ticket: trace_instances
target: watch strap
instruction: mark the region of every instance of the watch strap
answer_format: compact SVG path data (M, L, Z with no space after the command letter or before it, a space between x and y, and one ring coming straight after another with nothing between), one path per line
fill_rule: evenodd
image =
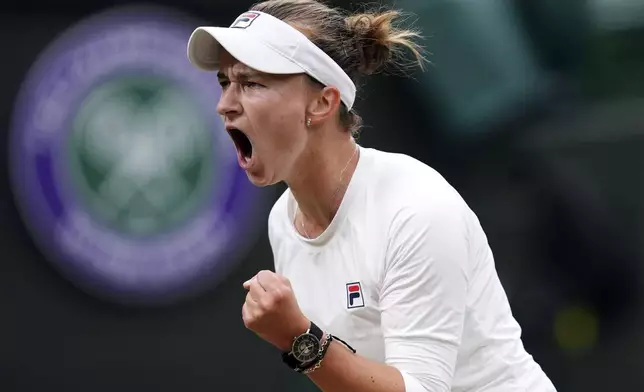
M308 364L315 363L315 359L309 363L304 364L297 360L293 355L291 350L287 352L282 352L282 359L285 364L292 369L302 369ZM311 322L309 328L304 334L311 334L316 337L321 345L324 333L315 323ZM297 338L295 336L294 340Z
M297 369L301 364L290 352L282 352L282 360L289 368L293 369Z
M303 364L298 361L289 353L283 353L282 356L285 363L292 369L299 373L308 374L320 368L327 352L333 340L338 341L354 354L356 353L356 350L345 341L327 332L326 337L323 341L320 338L320 347L314 360L308 362Z
M309 329L307 332L313 335L321 342L324 334L323 332L315 323L311 322Z

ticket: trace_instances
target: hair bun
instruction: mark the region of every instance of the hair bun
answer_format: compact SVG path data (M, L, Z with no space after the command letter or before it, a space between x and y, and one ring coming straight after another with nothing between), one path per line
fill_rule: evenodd
M362 74L369 75L376 72L384 67L391 57L391 52L389 39L389 35L391 28L391 19L385 14L378 15L374 14L365 13L349 16L347 19L347 24L349 29L353 34L356 39L355 45L361 55L361 60L357 70Z
M396 10L389 10L384 12L370 12L351 15L346 18L347 27L355 38L355 46L361 56L357 71L364 75L370 75L383 69L391 62L400 65L396 58L401 49L409 49L416 58L415 64L423 66L422 48L412 40L421 36L415 31L402 29L395 27L395 21L401 14Z

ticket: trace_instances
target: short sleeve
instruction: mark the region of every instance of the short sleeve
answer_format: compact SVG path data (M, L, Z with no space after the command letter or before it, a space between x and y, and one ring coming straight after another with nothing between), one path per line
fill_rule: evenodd
M414 378L429 392L450 392L463 328L468 281L467 275L468 253L467 204L454 192L411 204L399 210L394 217L389 231L385 270L380 295L382 329L385 342L386 363Z

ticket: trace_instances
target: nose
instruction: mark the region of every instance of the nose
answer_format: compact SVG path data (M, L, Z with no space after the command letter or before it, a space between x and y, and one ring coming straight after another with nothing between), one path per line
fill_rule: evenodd
M221 96L219 101L217 105L217 112L222 116L238 115L241 114L242 109L239 97L232 84L227 87L228 88L222 90Z

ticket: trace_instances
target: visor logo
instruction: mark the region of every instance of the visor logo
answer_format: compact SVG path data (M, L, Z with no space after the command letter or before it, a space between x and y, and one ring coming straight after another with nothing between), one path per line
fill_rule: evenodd
M250 11L239 16L233 23L230 27L233 28L238 28L245 29L249 27L260 15L259 13Z

